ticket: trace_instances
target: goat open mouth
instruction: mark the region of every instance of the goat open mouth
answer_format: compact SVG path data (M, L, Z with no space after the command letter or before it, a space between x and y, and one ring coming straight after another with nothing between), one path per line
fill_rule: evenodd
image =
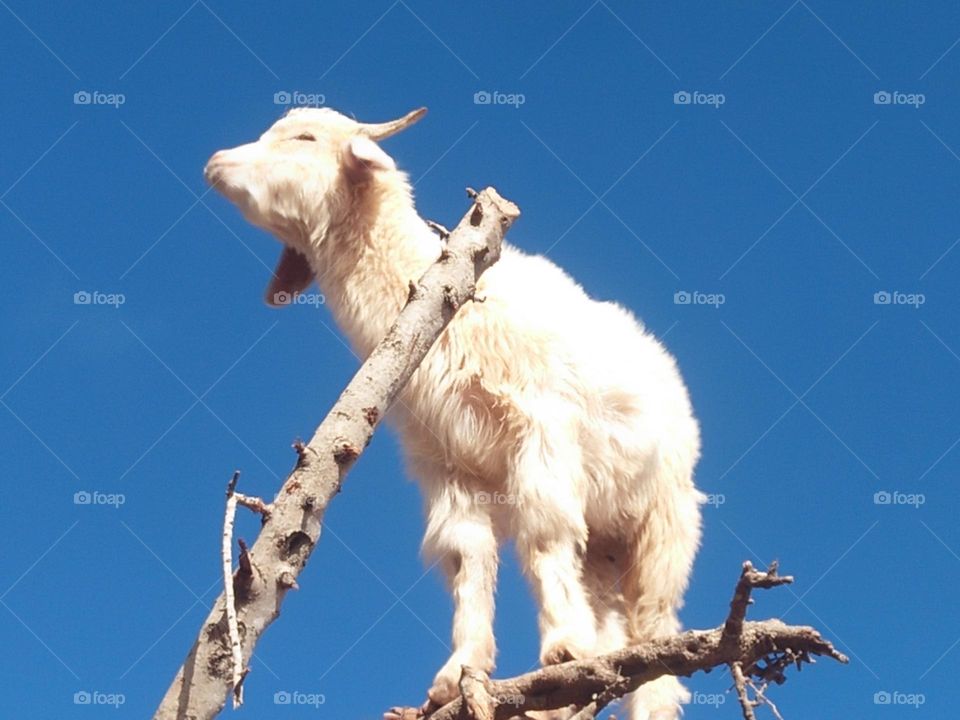
M272 278L268 284L264 299L269 306L276 307L281 307L289 305L295 295L309 287L314 278L314 273L305 255L294 249L285 245L274 270Z

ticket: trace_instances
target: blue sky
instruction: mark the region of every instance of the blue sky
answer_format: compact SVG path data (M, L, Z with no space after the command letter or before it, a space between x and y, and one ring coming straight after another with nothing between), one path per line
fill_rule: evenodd
M714 497L682 620L690 628L721 623L741 561L778 559L797 585L761 594L751 614L818 626L852 658L847 668L824 661L773 693L785 718L953 717L960 634L955 598L960 572L957 490L960 370L958 313L960 144L960 13L954 4L792 2L641 4L604 0L593 2L455 4L401 0L336 7L304 2L258 7L221 1L48 3L2 0L3 118L0 171L4 352L0 358L0 471L5 481L0 670L5 718L144 718L155 708L217 592L223 487L235 467L246 492L270 497L293 463L292 439L309 435L357 366L324 308L267 309L260 300L279 247L203 184L202 167L212 151L253 139L285 110L274 94L297 91L365 120L384 120L427 104L428 118L384 147L413 176L421 214L452 225L465 209L463 186L494 185L523 208L509 240L560 263L595 296L629 306L675 352L691 391L705 438L697 483ZM258 647L241 717L373 719L391 704L419 702L447 650L451 605L436 572L425 574L417 554L422 525L417 487L404 478L394 434L380 430L328 513L325 536L279 620ZM522 673L537 661L536 608L508 550L498 596L499 675ZM689 719L738 717L726 675L695 676ZM323 695L319 707L275 705L278 691ZM98 702L122 698L120 707L76 704L75 693L95 693ZM257 521L243 517L238 534L253 539ZM489 105L474 102L481 92L500 93Z

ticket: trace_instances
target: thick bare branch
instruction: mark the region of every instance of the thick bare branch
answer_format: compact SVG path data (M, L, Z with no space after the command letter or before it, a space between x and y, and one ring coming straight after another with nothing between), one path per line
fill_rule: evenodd
M386 336L361 367L307 445L298 445L298 463L269 507L260 535L247 555L252 570L242 588L235 587L244 664L248 663L259 637L276 618L286 592L296 586L296 580L319 539L324 511L378 424L458 308L472 299L478 276L499 258L503 236L520 211L490 187L474 196L472 206L450 237L440 258L411 289L409 301ZM203 625L194 644L154 716L155 720L208 719L220 712L233 685L233 666L225 614L225 601L222 593Z
M591 719L610 702L663 675L685 676L725 665L731 667L745 718L753 720L753 707L759 702L768 702L766 698L750 699L746 688L756 689L751 680L782 682L784 670L790 665L811 662L814 656L830 657L842 663L849 661L812 627L787 625L775 619L756 622L744 621L753 588L771 588L791 582L793 578L777 576L775 563L767 572L758 572L746 562L735 591L729 615L724 624L711 630L696 630L661 638L594 658L551 666L510 679L484 681L483 686L486 696L494 700L493 720L512 720L529 711L553 710L572 706L580 709L578 718ZM429 714L429 720L458 720L471 717L461 697ZM413 717L408 708L395 708L386 716L393 718Z
M632 647L596 658L552 666L508 680L490 680L489 692L493 697L508 696L522 699L521 703L514 705L497 705L494 716L496 720L506 720L528 710L550 710L573 705L582 707L591 703L594 697L610 692L619 697L656 678L666 674L688 676L696 672L736 662L751 665L769 654L794 649L803 649L811 655L824 655L846 663L846 658L841 654L812 627L788 626L776 619L760 622L744 622L742 638L737 646L726 646L721 642L723 627L708 631L691 631ZM457 699L431 715L429 720L455 720L461 717L461 700ZM616 680L618 668L623 677Z

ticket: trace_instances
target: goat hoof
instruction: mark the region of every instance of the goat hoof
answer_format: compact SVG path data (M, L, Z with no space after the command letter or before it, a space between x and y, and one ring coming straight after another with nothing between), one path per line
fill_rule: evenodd
M459 696L459 686L457 680L447 677L443 677L439 673L438 676L434 681L433 685L428 691L428 697L421 709L421 714L429 714L452 701Z
M545 649L541 657L541 665L547 666L565 663L576 659L571 650L564 646L559 645L548 649Z
M552 637L548 636L542 646L540 658L541 666L546 666L560 664L565 662L587 658L592 656L590 649L592 644L579 642L577 638L569 634Z

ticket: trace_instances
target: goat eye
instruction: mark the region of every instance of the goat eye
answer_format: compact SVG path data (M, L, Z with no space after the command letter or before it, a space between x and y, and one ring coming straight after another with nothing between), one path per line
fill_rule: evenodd
M294 138L295 140L306 141L315 141L316 139L314 135L304 132L306 133L302 133Z

